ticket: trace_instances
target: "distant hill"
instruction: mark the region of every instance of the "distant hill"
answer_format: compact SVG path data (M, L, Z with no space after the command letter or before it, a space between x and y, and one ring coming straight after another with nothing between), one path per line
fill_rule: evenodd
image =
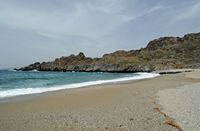
M51 71L78 71L95 72L99 71L104 72L132 72L145 71L150 72L148 71L163 70L170 69L193 68L200 68L200 33L192 33L188 34L181 38L179 37L162 37L158 39L153 40L148 43L147 47L137 50L124 51L122 50L114 52L115 53L106 54L101 58L94 58L86 57L82 52L77 55L72 55L65 57L58 58L53 61L49 62L44 62L40 63L38 62L22 68L15 70L30 71L28 70Z

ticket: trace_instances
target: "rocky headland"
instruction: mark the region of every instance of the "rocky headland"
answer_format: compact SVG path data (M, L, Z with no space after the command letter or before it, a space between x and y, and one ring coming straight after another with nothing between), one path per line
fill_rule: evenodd
M87 57L81 52L77 55L72 55L65 57L57 58L53 61L49 62L43 62L41 63L37 62L28 66L15 70L28 71L32 70L45 71L73 71L96 72L149 72L159 70L179 69L188 68L200 68L200 33L192 33L186 35L182 37L163 37L150 41L146 47L138 50L134 50L126 51L122 50L112 53L103 55L103 57L99 58L93 58Z

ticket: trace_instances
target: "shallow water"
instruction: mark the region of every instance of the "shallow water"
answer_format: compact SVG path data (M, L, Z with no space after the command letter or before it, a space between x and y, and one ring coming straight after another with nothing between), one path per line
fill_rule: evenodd
M92 85L107 83L123 81L130 80L148 78L157 76L157 74L145 73L113 73L91 72L46 72L32 71L26 72L7 70L0 70L0 98L10 97L14 96L39 93L50 91L54 91L64 89L77 88Z

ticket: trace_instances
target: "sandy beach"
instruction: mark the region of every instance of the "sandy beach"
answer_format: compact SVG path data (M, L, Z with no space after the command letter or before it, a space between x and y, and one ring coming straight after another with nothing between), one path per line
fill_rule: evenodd
M64 131L95 131L93 130L103 131L170 131L188 130L192 131L200 130L200 120L198 117L200 113L199 95L200 91L200 72L196 69L195 71L172 74L166 74L155 78L117 83L94 86L82 88L72 89L46 93L35 95L23 96L2 100L0 102L0 131Z

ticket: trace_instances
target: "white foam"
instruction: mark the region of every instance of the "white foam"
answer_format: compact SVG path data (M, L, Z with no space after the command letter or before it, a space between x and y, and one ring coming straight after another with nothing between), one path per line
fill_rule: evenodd
M8 69L8 71L12 72L16 72L16 70L12 69Z
M21 95L34 94L46 92L55 91L66 89L78 88L83 87L94 85L97 85L107 83L112 83L125 81L134 80L144 79L151 78L159 76L159 74L151 73L137 73L138 75L130 77L119 78L110 80L101 80L93 81L78 83L71 84L58 86L50 87L33 88L29 88L13 89L0 91L0 98L3 98L17 96Z
M27 71L30 72L39 72L39 71L35 69L33 70Z

